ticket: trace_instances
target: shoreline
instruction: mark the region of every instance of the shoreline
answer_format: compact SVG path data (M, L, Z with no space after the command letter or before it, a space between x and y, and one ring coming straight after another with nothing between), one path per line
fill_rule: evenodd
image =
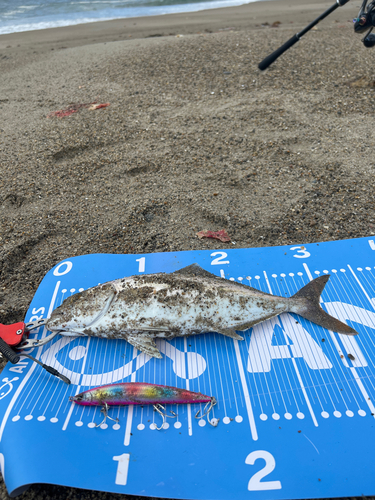
M0 35L0 52L4 51L5 55L12 54L23 55L36 53L40 54L53 50L59 50L93 44L148 38L168 36L206 34L225 30L262 29L262 24L276 22L281 23L277 29L291 28L297 30L313 20L332 4L332 0L317 1L311 0L291 0L287 2L283 0L265 0L232 7L227 7L188 12L150 16L122 18L106 21L100 21L61 27L48 28L41 30L18 32ZM346 5L335 12L335 18L343 22L350 18L349 12L353 13L353 5Z
M209 10L227 8L239 6L249 3L260 2L265 2L270 0L235 0L230 4L230 0L224 0L221 5L214 5L214 2L210 3L197 2L179 5L177 4L172 6L177 7L182 7L182 10L161 11L168 6L151 8L140 7L137 14L131 13L132 8L129 8L129 14L103 18L98 17L84 20L75 19L74 18L70 24L68 20L62 21L67 24L59 24L47 26L47 21L45 26L37 27L38 23L31 24L36 27L29 29L17 29L8 33L1 32L0 35L9 34L20 32L33 31L42 31L46 29L62 28L67 27L86 24L94 24L98 22L104 22L137 18L162 16L172 14L182 14L198 12L205 10ZM31 26L27 23L21 24L19 26ZM185 7L189 6L188 10L183 10ZM57 24L60 21L56 21Z

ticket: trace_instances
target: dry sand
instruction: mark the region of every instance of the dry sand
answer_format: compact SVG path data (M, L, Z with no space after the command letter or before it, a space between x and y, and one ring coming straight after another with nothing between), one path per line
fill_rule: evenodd
M258 62L323 12L334 1L280 0L194 13L121 20L0 36L0 208L0 323L21 321L44 274L61 259L88 253L134 253L292 244L367 236L375 233L374 194L374 52L361 45L361 36L353 33L352 21L361 3L354 1L335 11L263 73L257 69ZM121 498L125 496L90 492L61 487L37 485L19 498L23 499ZM46 118L51 111L63 109L74 103L94 102L111 102L109 107L93 111L85 108L66 118ZM196 231L226 229L235 244L197 238ZM4 485L0 486L1 499L8 498Z

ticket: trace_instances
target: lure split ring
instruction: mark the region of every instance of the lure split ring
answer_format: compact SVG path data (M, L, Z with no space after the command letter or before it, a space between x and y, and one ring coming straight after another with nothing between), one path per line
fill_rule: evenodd
M196 413L195 418L198 419L203 418L207 415L207 420L209 424L215 427L219 424L219 419L214 418L210 420L208 416L209 414L217 403L216 399L213 396L210 401L206 404L203 410L203 415L199 417L200 411L200 410Z

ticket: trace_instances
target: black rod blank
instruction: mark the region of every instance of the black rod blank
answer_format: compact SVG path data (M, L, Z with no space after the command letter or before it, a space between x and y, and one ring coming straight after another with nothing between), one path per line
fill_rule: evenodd
M323 19L326 17L339 7L344 5L350 0L337 0L335 4L328 9L316 19L307 26L300 32L296 34L291 38L284 44L272 53L259 63L258 67L260 70L264 70L270 66L273 62L287 50L297 42L298 42L303 35L310 30Z

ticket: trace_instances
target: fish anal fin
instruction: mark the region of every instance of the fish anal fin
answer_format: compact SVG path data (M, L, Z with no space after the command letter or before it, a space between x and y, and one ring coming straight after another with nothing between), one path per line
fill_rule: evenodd
M134 334L127 334L126 340L134 347L148 355L152 357L158 358L162 358L162 356L156 345L154 339L150 336L146 334L138 334L132 333Z
M252 321L249 321L245 323L238 325L236 325L236 330L241 331L245 331L262 322L270 319L280 314L280 312L275 312L277 313L272 313L268 315L264 316L261 317Z
M235 330L230 328L226 328L218 330L217 329L217 333L219 333L225 336L232 338L236 340L244 340L241 336L237 334Z
M247 330L251 328L257 324L277 316L280 312L276 312L256 319L251 321L245 322L241 324L237 324L234 328L224 328L216 331L219 333L237 340L245 340L235 332L237 331L243 331Z

